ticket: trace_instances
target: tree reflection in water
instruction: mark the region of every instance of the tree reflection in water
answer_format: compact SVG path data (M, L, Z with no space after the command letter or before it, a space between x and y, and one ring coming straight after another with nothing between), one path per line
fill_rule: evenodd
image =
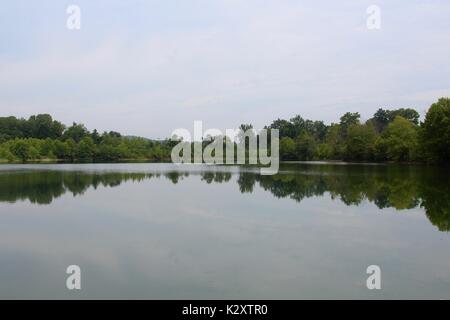
M252 193L257 185L278 198L289 198L299 202L306 198L317 197L329 194L332 199L337 199L348 205L358 205L365 200L372 202L380 209L392 207L399 210L423 207L431 223L441 231L450 231L450 175L448 169L433 167L381 165L341 165L283 164L278 175L264 176L244 170L238 173L237 182L241 193ZM160 173L97 172L92 173L80 171L32 170L28 171L4 171L0 173L0 201L13 203L20 200L28 200L32 203L46 205L67 192L71 192L74 196L81 195L90 187L115 187L126 181L138 181L164 177L176 184L191 175L200 175L202 180L208 184L215 183L226 183L231 181L232 173L220 171L188 172L175 171Z

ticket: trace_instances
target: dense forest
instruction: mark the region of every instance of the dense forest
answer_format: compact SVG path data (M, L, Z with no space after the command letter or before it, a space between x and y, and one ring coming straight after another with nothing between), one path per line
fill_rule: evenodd
M321 121L304 120L301 116L297 116L289 120L277 119L268 128L280 129L280 155L283 160L338 160L380 162L384 161L403 162L431 162L448 163L450 159L450 98L441 98L429 108L423 122L419 123L419 114L415 109L403 108L392 110L378 109L373 117L361 124L360 113L345 113L337 124L326 125Z
M360 114L348 112L341 117L339 123L326 124L322 121L307 120L298 115L289 120L277 119L265 128L279 130L281 160L335 160L381 162L385 161L400 162L421 162L450 163L450 99L443 97L429 107L423 122L419 122L419 113L410 107L391 110L379 108L372 117L362 124ZM84 125L75 123L67 127L47 114L41 114L25 119L18 119L14 117L0 117L0 160L12 162L16 161L45 160L88 161L149 160L159 161L170 160L170 154L173 147L179 141L169 139L158 141L137 137L122 136L120 133L112 131L100 134L97 130L89 131ZM248 124L243 124L240 129L245 130L253 126Z
M114 161L132 159L152 160L157 161L170 160L170 154L175 142L168 139L161 141L151 140L139 137L122 136L120 133L112 131L100 134L97 130L90 131L82 124L73 123L69 128L47 114L40 114L35 116L31 116L28 120L9 117L0 118L0 160L11 162L17 161L50 160L81 161Z

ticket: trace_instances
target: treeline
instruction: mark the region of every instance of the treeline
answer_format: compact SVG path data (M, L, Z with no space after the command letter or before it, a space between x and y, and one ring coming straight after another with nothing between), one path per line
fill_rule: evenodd
M41 114L25 119L18 119L14 117L6 117L0 118L0 159L8 161L18 161L41 160L45 159L52 160L81 161L112 161L132 159L142 159L159 161L170 159L170 153L174 144L171 140L157 141L136 137L126 137L117 132L111 131L100 134L97 130L90 131L82 124L73 123L69 128L54 119L49 114Z
M278 119L265 128L279 130L280 160L335 160L381 162L387 161L400 162L426 162L449 163L450 159L450 98L441 98L430 107L423 122L419 122L419 113L410 107L392 110L380 109L367 122L361 123L360 113L346 113L340 118L340 122L327 125L322 121L305 120L299 115L288 120ZM22 161L52 159L71 161L108 161L145 159L158 161L170 160L171 150L180 141L168 139L160 142L143 138L122 136L120 133L112 131L100 134L97 130L89 131L84 125L75 123L68 128L45 113L26 119L18 119L14 117L0 117L0 159L4 161ZM244 123L240 128L242 132L253 127ZM211 140L204 139L203 148Z
M357 161L432 162L447 163L450 159L450 98L441 98L430 107L423 122L419 123L419 114L415 109L405 108L393 110L379 109L370 119L362 124L359 113L346 113L340 118L340 122L327 125L320 121L305 120L300 115L288 120L278 119L266 128L278 129L280 136L280 155L282 160L336 160Z

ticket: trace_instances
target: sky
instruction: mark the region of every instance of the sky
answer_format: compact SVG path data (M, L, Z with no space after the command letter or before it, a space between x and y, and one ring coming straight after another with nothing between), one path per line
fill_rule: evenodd
M232 129L243 123L252 123L255 128L261 128L278 118L288 119L298 114L308 119L338 122L341 115L348 111L360 113L363 120L369 118L379 108L413 107L423 115L429 106L440 97L450 97L450 0L401 0L393 1L371 0L314 1L266 0L198 0L122 1L110 0L32 1L17 0L0 2L0 116L28 117L33 114L48 113L65 124L84 123L89 129L112 130L126 134L157 138L169 137L176 128L193 129L194 120L203 120L203 128ZM70 30L65 26L69 15L66 11L68 5L78 5L81 11L81 30ZM380 29L368 29L366 23L369 16L366 10L371 5L377 5L381 11Z

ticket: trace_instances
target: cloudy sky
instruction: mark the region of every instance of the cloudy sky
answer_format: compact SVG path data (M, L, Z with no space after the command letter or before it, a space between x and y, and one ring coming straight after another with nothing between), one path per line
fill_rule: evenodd
M39 113L49 113L68 125L73 121L84 123L89 129L109 130L155 138L168 136L176 128L193 128L193 120L203 120L204 127L235 128L241 123L253 123L255 127L261 127L277 118L289 118L297 114L307 118L336 122L345 111L360 112L365 120L378 108L413 107L422 113L440 96L450 96L450 0L418 0L386 1L380 0L304 1L272 0L200 0L120 1L106 0L38 1L16 0L0 3L0 116L11 115L25 117ZM76 3L81 9L81 30L66 29L67 7ZM373 4L381 7L381 30L369 30L366 25L368 6Z

